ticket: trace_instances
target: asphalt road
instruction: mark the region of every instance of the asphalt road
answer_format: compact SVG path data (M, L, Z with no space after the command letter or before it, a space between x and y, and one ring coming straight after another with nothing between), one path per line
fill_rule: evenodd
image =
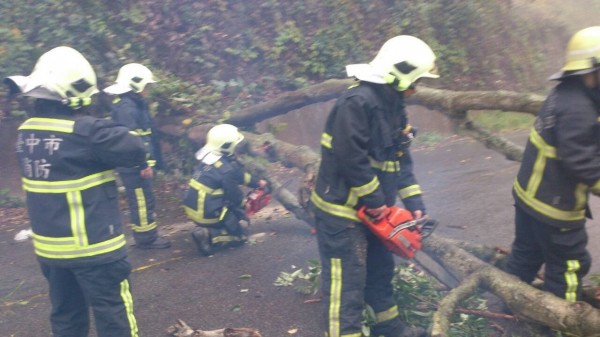
M300 294L290 288L275 287L273 283L281 271L290 272L296 267L306 267L306 260L318 258L316 239L308 232L308 226L287 214L278 205L273 204L255 219L251 228L252 233L261 233L259 241L234 250L229 250L207 258L198 256L189 236L190 224L175 224L164 226L163 232L169 234L174 247L161 251L143 251L130 247L130 258L135 269L132 280L136 316L142 337L167 337L165 329L180 318L196 329L208 330L226 327L251 327L259 329L264 337L311 337L322 336L320 325L320 303L304 303L313 297ZM518 166L472 140L453 139L433 149L416 151L414 155L418 177L424 191L429 213L440 221L438 235L475 242L508 247L513 237L513 209L510 191ZM50 309L47 294L47 287L34 258L30 242L14 243L13 236L21 229L2 226L0 232L0 336L21 337L50 336L48 317ZM589 227L590 241L600 237L597 221L591 221ZM592 256L600 256L600 247L591 245ZM600 205L594 201L593 211L600 215ZM600 269L598 265L594 265L591 273L598 273Z

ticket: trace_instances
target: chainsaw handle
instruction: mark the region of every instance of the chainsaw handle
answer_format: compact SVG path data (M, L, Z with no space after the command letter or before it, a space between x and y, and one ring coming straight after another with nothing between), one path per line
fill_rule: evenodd
M357 211L357 217L362 221L368 224L373 225L375 220L376 221L385 218L389 212L389 209L387 208L383 211L379 218L377 218L370 214L369 210L371 210L365 206L361 206Z

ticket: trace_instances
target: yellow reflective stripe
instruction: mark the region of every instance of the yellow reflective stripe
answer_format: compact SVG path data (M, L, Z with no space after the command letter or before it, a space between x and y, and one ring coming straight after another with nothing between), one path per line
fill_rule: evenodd
M207 186L201 183L194 179L191 179L189 183L190 186L195 189L199 191L201 191L207 194L214 195L219 195L224 193L223 189L219 188L220 189L214 189Z
M135 187L134 192L136 199L139 222L139 223L140 224L135 227L143 227L148 226L147 207L146 198L145 200L144 190L141 188L136 188Z
M121 297L123 301L126 313L127 318L129 323L131 337L138 337L138 329L136 319L134 315L133 298L131 294L128 279L124 279L120 284L120 291Z
M567 286L565 297L566 300L572 302L576 302L577 298L578 279L576 273L580 268L580 264L578 260L566 260L567 268L564 275Z
M201 205L199 209L195 210L189 207L185 206L184 205L184 210L187 216L193 221L200 224L207 225L213 225L219 222L219 218L207 219L204 218L204 213L202 205Z
M422 192L420 188L420 185L416 184L414 184L399 190L398 193L401 199L403 199L416 195L422 194Z
M243 237L228 235L220 235L212 237L211 242L211 243L215 244L219 243L223 243L236 242L243 241L244 239Z
M132 131L136 133L135 134L142 136L148 136L152 134L152 130L150 129L136 129Z
M320 144L324 147L330 149L332 148L332 137L330 134L326 133L322 133L321 138Z
M346 202L346 206L354 206L358 203L358 199L363 196L374 192L379 188L380 184L377 176L374 176L372 180L366 184L361 186L355 187L350 188L348 198Z
M228 208L224 206L222 209L222 210L218 219L220 221L222 221L224 219L226 214L228 210Z
M143 232L147 232L153 230L157 228L157 223L155 222L153 222L149 224L144 226L138 226L134 224L132 224L132 230L139 233Z
M553 159L557 159L558 157L556 150L556 148L546 143L539 133L534 129L533 128L531 132L529 138L531 142L545 157Z
M588 186L584 184L578 183L575 188L574 194L575 198L575 204L574 208L577 209L583 209L586 207L587 201L587 197L589 188Z
M331 269L330 272L331 276L329 307L328 317L329 322L328 331L330 337L340 337L340 313L342 289L342 261L338 258L330 258Z
M194 179L191 179L189 183L190 187L197 190L198 194L197 198L196 209L193 209L185 205L184 208L185 212L190 219L197 223L207 225L217 224L220 220L219 218L205 218L204 210L204 206L206 198L206 195L221 195L224 193L223 189L213 189L206 186ZM220 214L223 215L223 212Z
M85 225L85 212L82 200L81 193L77 191L66 193L67 202L68 200L71 231L77 245L83 247L88 245L87 231Z
M23 123L19 128L19 130L32 130L49 131L53 131L65 133L73 133L75 121L59 119L47 118L30 118Z
M400 170L400 162L398 161L385 161L381 162L369 157L370 165L372 167L381 171L386 172L399 172Z
M22 177L23 189L28 192L41 193L67 193L75 191L80 191L103 184L104 183L115 180L114 171L110 170L90 175L76 180L52 181L42 181L32 180Z
M535 196L543 178L543 174L546 166L547 158L556 158L556 151L554 147L547 145L543 139L535 129L532 130L529 137L532 144L537 148L538 152L536 159L533 166L531 175L528 182L527 187L526 193L533 198Z
M44 237L33 233L33 242L36 255L43 257L54 259L68 259L93 256L110 252L118 249L126 245L125 236L122 234L112 239L102 242L85 246L82 247L74 242L74 238L68 238L68 240L55 240L54 238ZM72 244L67 241L72 239Z
M311 193L310 199L313 204L320 209L327 213L340 217L355 221L360 223L360 221L356 215L356 210L351 207L335 204L326 201L319 197L317 193Z
M252 175L246 172L244 174L244 185L246 185L250 183L252 178Z
M595 184L591 187L592 190L597 193L600 192L600 179L598 180L597 180Z
M572 221L583 220L585 216L585 212L582 208L582 210L567 211L556 208L544 203L528 193L526 193L520 185L517 180L515 180L513 186L516 193L519 198L527 205L541 214L557 220L568 221Z
M375 314L375 319L376 323L381 323L395 318L399 316L399 314L398 307L395 305L385 311L381 312Z
M150 159L152 160L147 160L147 162L148 166L152 167L156 166L156 160L154 160Z

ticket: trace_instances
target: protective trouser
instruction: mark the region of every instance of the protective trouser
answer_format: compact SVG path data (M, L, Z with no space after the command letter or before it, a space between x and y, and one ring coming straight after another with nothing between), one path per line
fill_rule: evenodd
M203 227L207 228L209 231L211 239L211 245L213 249L224 248L230 246L239 246L246 242L247 238L246 232L240 223L240 217L233 212L229 210L225 214L223 220L214 225L203 225Z
M515 218L515 239L512 245L512 250L506 265L506 271L517 276L523 281L528 283L532 282L541 266L545 263L545 269L544 290L553 293L557 296L573 302L581 299L582 279L588 272L591 265L591 257L586 248L588 237L584 226L573 229L562 229L545 224L523 211L520 207L516 207Z
M125 258L111 263L87 267L69 268L58 267L40 263L42 272L49 284L49 295L52 307L50 319L54 337L87 337L90 324L89 315L89 307L92 308L98 337L138 337L138 330L133 311L133 302L128 278L131 272L131 265Z
M152 180L141 178L139 170L123 169L117 169L118 173L126 192L129 207L131 224L136 244L148 244L153 242L157 239L158 235L155 210L155 200L152 185Z
M395 266L392 253L362 224L343 219L318 212L316 219L317 236L322 267L321 277L326 330L325 335L329 337L362 337L361 328L365 303L375 311L377 323L373 329L377 336L396 337L403 331L405 325L400 321L397 305L394 300L391 282L394 275Z

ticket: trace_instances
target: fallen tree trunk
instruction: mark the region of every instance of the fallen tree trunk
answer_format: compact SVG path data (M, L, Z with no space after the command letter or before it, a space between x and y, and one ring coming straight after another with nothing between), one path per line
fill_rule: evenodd
M535 94L514 92L501 90L497 91L455 91L440 89L436 89L419 86L417 93L408 100L409 104L413 104L418 103L432 109L437 109L447 114L451 114L471 110L498 110L505 111L522 112L536 115L543 103L544 97Z
M515 313L520 317L549 327L561 331L570 333L576 336L600 336L600 311L583 302L572 303L557 297L552 294L536 289L512 276L480 260L474 256L455 246L454 241L431 235L422 249L429 254L437 256L439 261L449 270L463 279L463 283L449 294L449 297L440 303L440 308L434 317L432 329L432 337L446 337L448 332L449 317L460 300L472 295L477 287L482 287L496 295Z
M544 97L535 94L506 91L455 91L419 86L417 93L407 100L407 104L419 104L429 108L441 110L443 113L451 115L460 112L471 110L496 110L522 112L536 115L541 107ZM284 114L311 104L323 102L336 98L349 86L353 83L354 79L332 79L304 88L283 94L270 101L252 106L238 111L224 122L240 126L248 126L273 117Z
M231 117L224 122L240 126L246 126L254 124L266 119L292 111L314 103L324 102L335 98L354 81L351 79L333 79L309 87L290 92L285 93L268 102L258 104L238 111Z

